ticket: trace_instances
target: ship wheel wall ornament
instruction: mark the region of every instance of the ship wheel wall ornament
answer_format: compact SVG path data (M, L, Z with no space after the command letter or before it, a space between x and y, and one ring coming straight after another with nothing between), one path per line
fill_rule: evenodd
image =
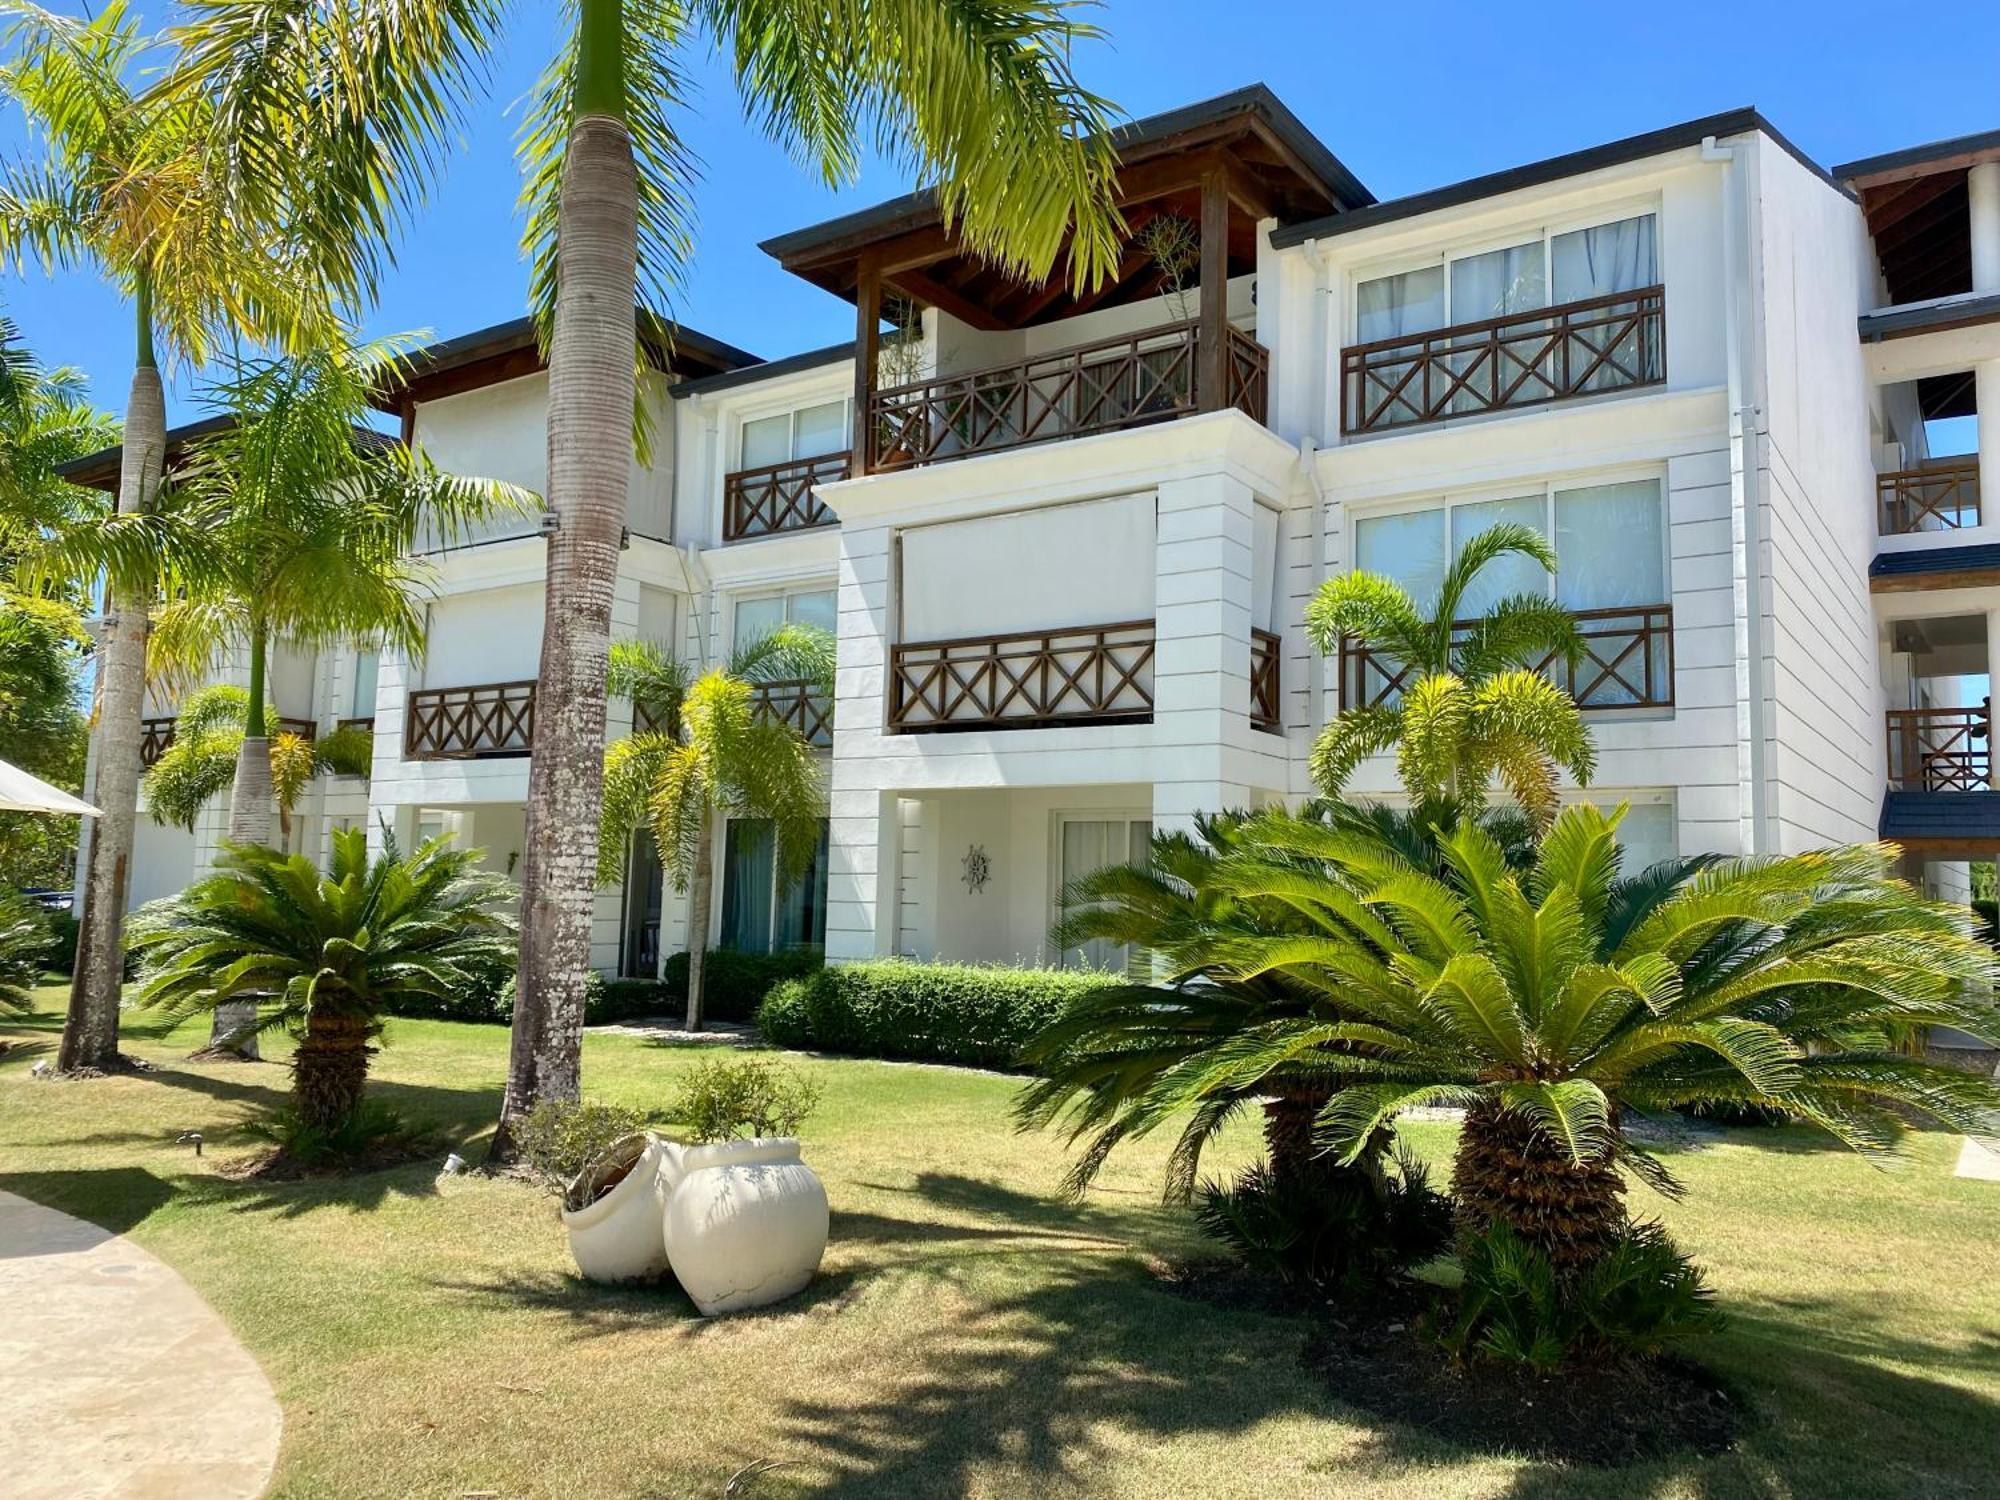
M983 890L991 876L991 862L983 845L971 845L962 861L962 880L970 893L977 894Z

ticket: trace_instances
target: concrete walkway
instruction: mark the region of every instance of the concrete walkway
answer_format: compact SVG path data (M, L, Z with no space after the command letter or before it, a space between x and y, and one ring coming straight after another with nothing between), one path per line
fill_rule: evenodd
M264 1491L276 1460L282 1425L280 1409L265 1375L213 1310L170 1268L122 1236L0 1191L0 1457L0 1491L13 1500L250 1500Z

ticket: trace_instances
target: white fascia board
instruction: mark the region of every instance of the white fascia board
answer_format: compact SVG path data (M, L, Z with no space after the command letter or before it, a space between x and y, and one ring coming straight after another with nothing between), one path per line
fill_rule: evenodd
M1061 440L955 461L874 474L822 486L819 493L848 526L962 519L1093 497L1151 489L1170 479L1223 473L1244 483L1256 494L1282 505L1290 500L1297 485L1297 450L1241 412L1227 410L1124 431Z
M1870 380L1877 385L1900 383L1930 376L1963 372L1981 362L2000 359L2000 322L1903 335L1862 343L1864 359Z
M718 588L733 589L789 582L799 579L835 578L839 568L839 528L831 526L800 532L784 533L703 550L701 564Z
M1714 446L1728 421L1725 387L1609 396L1581 405L1571 403L1435 425L1316 450L1320 487L1327 501L1346 503L1421 496L1519 480L1541 480L1552 472L1653 461Z

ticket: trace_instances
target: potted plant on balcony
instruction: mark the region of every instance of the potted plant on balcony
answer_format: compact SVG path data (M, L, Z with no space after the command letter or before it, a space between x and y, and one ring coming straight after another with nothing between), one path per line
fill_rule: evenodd
M925 373L926 353L920 311L912 300L896 296L885 301L884 317L890 326L878 349L876 390L883 391L917 383ZM879 471L905 467L928 456L931 413L922 396L894 412L883 410L874 414L872 466Z
M1178 213L1160 213L1139 228L1133 239L1158 272L1162 297L1176 326L1191 325L1197 315L1201 250L1199 229L1193 221ZM1157 353L1141 352L1134 358L1132 416L1164 415L1192 405L1192 338L1184 333L1181 342ZM1172 367L1176 357L1181 362L1178 371ZM1164 370L1160 362L1161 354L1167 356Z
M796 1131L817 1103L818 1089L790 1069L758 1058L710 1060L689 1070L676 1097L673 1117L690 1137L665 1174L671 1184L665 1212L665 1242L673 1271L701 1314L710 1317L773 1303L802 1290L817 1270L828 1236L829 1210L823 1184L802 1160Z

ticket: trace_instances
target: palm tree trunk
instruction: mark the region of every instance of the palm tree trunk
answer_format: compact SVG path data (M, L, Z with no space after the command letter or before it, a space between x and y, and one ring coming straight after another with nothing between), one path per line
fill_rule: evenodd
M233 844L270 845L272 817L272 783L269 744L264 709L268 640L262 623L253 623L249 638L248 695L244 736L240 746L230 801L228 837ZM256 999L242 999L215 1006L207 1051L226 1050L253 1060L260 1057L255 1027L259 1014Z
M1273 1177L1281 1182L1301 1182L1312 1172L1315 1154L1312 1135L1315 1118L1330 1096L1325 1091L1296 1087L1285 1087L1274 1096L1265 1100L1263 1132L1266 1152Z
M512 1156L512 1123L542 1100L574 1100L580 1093L580 1053L600 817L611 606L626 511L636 387L637 182L630 137L623 120L622 0L584 0L580 8L576 112L567 146L558 227L558 287L549 356L548 499L558 527L549 542L544 627L524 842L522 937L508 1081L492 1155L503 1162Z
M1453 1193L1462 1227L1476 1233L1496 1223L1506 1223L1527 1242L1547 1253L1559 1267L1572 1268L1588 1264L1606 1251L1626 1224L1621 1177L1606 1161L1577 1165L1566 1150L1543 1137L1522 1117L1483 1102L1467 1110L1455 1163Z
M300 1116L309 1125L328 1132L339 1130L351 1120L361 1104L370 1058L367 1027L358 1017L331 1013L325 1008L317 1006L308 1013L306 1029L295 1052L293 1093Z
M704 805L691 882L687 942L689 961L685 1030L700 1031L704 1023L705 960L710 922L713 878L714 813L711 806Z
M89 798L101 811L92 832L84 889L84 904L69 1007L58 1056L61 1071L109 1070L118 1066L119 1010L124 974L122 933L136 825L148 623L148 598L128 599L106 590L97 710L95 775ZM141 276L136 297L137 350L122 439L118 511L122 514L149 510L163 474L166 429L163 390L152 349L150 291Z

